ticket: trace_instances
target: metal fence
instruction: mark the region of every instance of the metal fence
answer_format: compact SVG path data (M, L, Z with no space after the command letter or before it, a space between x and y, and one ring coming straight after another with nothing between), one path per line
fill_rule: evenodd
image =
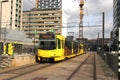
M118 55L116 54L106 53L106 57L105 60L106 62L113 71L118 75Z
M1 42L0 45L0 55L7 55L5 54L12 56L15 54L35 54L36 48L34 45L25 44L13 43L7 43L5 44ZM3 46L3 44L4 44L4 45Z
M115 54L107 52L101 53L103 52L98 51L98 53L101 57L107 64L112 70L117 76L118 74L118 54L116 52Z

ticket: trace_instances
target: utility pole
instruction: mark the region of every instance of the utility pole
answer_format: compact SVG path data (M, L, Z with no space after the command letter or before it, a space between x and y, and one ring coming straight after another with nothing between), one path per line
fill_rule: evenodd
M98 44L97 49L99 49L99 31L98 33L98 41L97 46Z
M104 27L105 19L105 15L103 11L102 16L103 21L102 24L103 28L102 29L102 53L104 53Z

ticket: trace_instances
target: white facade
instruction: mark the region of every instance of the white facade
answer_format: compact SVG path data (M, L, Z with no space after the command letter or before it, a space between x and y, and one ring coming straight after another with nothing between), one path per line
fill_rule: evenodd
M67 35L67 16L64 12L63 10L62 17L62 28L63 26L62 31L62 35L66 37Z
M6 28L16 30L23 30L21 29L22 27L22 11L23 9L22 4L22 0L8 0L8 2L2 2L2 15L1 24L1 28Z

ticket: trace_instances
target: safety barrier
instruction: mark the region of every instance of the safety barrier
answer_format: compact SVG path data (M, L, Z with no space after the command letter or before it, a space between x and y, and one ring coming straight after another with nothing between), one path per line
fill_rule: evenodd
M35 56L30 54L22 54L20 55L14 55L14 59L10 65L12 67L20 66L28 64L32 64L35 63Z
M98 53L105 62L117 76L118 74L118 54L116 53L112 54L114 53L104 52L104 53L101 51L98 52Z

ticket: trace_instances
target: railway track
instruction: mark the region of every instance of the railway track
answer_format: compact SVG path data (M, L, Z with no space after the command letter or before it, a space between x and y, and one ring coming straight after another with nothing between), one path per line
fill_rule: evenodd
M5 71L1 72L0 71L0 76L6 75L8 75L1 80L11 80L26 74L28 74L35 71L44 69L51 66L56 65L54 64L47 63L43 64L34 64L22 67L18 68Z
M15 69L9 70L5 72L0 72L0 80L98 80L96 79L103 80L110 80L108 79L107 79L105 75L103 74L100 62L98 58L99 56L95 53L87 53L87 54L75 57L64 61L52 64L48 63L42 64L36 64L30 65L23 67Z
M82 77L86 75L80 76L81 75L84 73L83 71L90 73L90 75L91 75L93 79L91 79L91 76L89 80L97 80L97 76L96 73L97 75L96 68L96 59L95 55L96 57L95 53L90 53L90 55L81 63L80 64L70 75L67 79L68 80L87 80L83 78L85 77ZM91 66L85 66L89 64ZM79 76L79 79L76 78ZM90 72L88 71L93 70ZM88 77L87 75L86 77ZM88 70L88 68L89 68L89 69ZM93 73L93 74L92 75L92 73Z

